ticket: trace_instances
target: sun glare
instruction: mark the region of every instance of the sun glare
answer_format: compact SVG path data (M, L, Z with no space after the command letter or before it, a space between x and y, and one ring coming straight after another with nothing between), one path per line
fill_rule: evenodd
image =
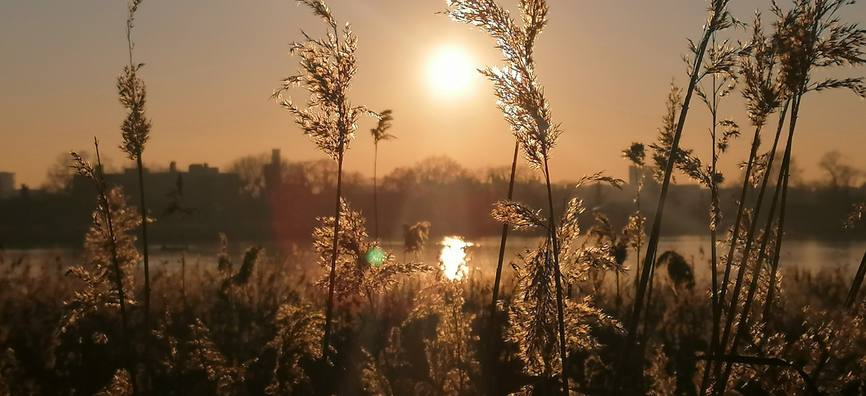
M447 237L441 242L442 248L440 255L440 268L448 279L454 281L461 281L468 271L467 266L467 255L465 249L473 245L472 243L464 241L461 237Z
M462 51L452 48L448 48L439 52L433 59L429 66L428 73L429 82L436 92L453 96L453 95L466 92L476 71L467 57Z

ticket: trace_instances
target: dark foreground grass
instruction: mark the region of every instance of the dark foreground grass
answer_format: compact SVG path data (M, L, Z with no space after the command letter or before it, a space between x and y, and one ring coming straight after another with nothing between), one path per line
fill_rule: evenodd
M389 290L342 300L335 308L331 363L321 359L326 290L313 284L324 274L306 265L315 259L299 250L280 261L259 253L254 261L226 255L188 263L184 289L177 265L155 264L152 281L153 334L133 330L130 342L141 392L157 395L222 394L228 395L303 394L375 395L457 395L527 393L541 394L558 386L558 380L527 375L508 315L497 315L496 340L487 342L492 275L473 271L461 282L448 281L437 271L400 277ZM71 263L59 256L51 258L0 255L0 395L132 394L131 379L123 369L126 349L121 343L121 322L116 304L105 303L82 281L66 274ZM795 270L784 273L771 321L752 324L740 355L781 360L806 373L822 394L858 395L866 393L866 309L861 305L848 315L842 310L851 281L840 268L814 274ZM638 345L645 355L643 382L633 388L642 394L697 395L704 363L698 358L707 350L713 323L709 284L676 286L665 274L657 277L645 344ZM577 309L568 313L568 357L572 394L602 394L612 387L615 365L626 336L623 330L631 308L633 289L623 290L621 305L610 282L594 280L570 284L567 296ZM797 371L777 365L734 364L727 394L809 394L808 387ZM137 285L129 312L131 328L142 329L141 284ZM515 281L504 280L501 310L510 311ZM142 384L148 364L152 373L150 383ZM84 300L94 303L85 310L75 310ZM480 373L496 373L493 381ZM493 363L498 370L486 370Z

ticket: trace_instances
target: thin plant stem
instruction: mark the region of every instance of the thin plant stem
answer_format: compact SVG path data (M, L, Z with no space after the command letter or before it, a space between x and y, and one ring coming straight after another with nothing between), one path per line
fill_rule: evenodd
M800 98L794 100L791 119L791 129L788 137L782 166L780 168L779 175L764 233L759 256L754 266L752 277L736 332L733 339L729 355L736 355L740 340L744 337L748 326L748 320L760 275L762 262L766 259L767 247L769 241L777 205L781 194L782 198L776 240L776 248L780 250L784 223L784 208L786 195L785 186L787 182L788 165L790 160L794 128L796 124L796 115ZM723 375L720 379L716 394L722 395L732 370L732 364L729 363L726 367ZM733 319L736 306L732 304L729 317ZM747 265L744 260L743 265Z
M552 241L553 253L554 276L555 282L557 303L558 327L560 346L561 365L562 369L561 371L563 391L564 395L568 396L569 392L569 385L567 371L567 351L565 341L564 314L563 301L563 291L559 261L559 250L558 237L556 233L556 228L549 168L548 163L548 154L545 150L543 157L544 161L544 172L550 212L549 227L549 237Z
M746 246L744 254L748 254L750 246L757 223L756 219L760 213L761 208L775 154L790 104L787 100L780 114L774 142L768 158L761 188L756 203L754 212L752 216L753 220L746 238ZM726 263L726 268L720 290L720 299L721 305L725 303L727 291L727 286L730 280L730 275L736 247L739 240L739 224L741 224L744 210L746 193L748 189L749 175L746 176L741 194L741 200L740 209L738 209L738 217L740 221L735 222L734 234ZM757 150L753 142L753 148Z
M717 171L718 155L716 142L718 119L717 107L718 105L717 84L716 75L712 74L713 96L712 101L713 106L712 111L712 159L710 183L711 191L711 209L713 213L710 232L711 238L711 283L712 289L711 298L714 316L718 311L717 307L719 303L718 297L717 250L717 229L718 217L720 216L718 187L715 176ZM717 337L714 333L710 343L713 348L717 342ZM713 35L713 42L715 46L715 35ZM712 320L716 321L715 315Z
M745 273L745 266L750 253L757 229L759 215L763 206L763 202L771 175L772 165L788 111L792 101L789 98L780 114L776 133L764 173L762 184L755 206L750 227L747 235L737 276L726 316L726 321L722 337L718 343L719 355L726 349L729 336ZM728 281L732 267L734 242L738 239L735 232L735 237L732 243L732 248L727 260L725 277L721 286L720 303L725 304ZM720 378L723 362L716 362L714 377Z
M338 165L338 173L336 197L334 225L333 252L332 250L331 266L329 277L329 285L325 328L322 343L322 357L327 360L333 310L333 302L336 272L336 265L338 250L341 209L342 175L344 152L344 145L345 139L341 139L339 144Z
M650 335L648 329L650 329L650 316L647 312L643 317L643 327L644 331L641 333L641 337L639 349L639 358L637 364L640 369L635 374L638 378L637 385L639 389L643 390L643 372L645 365L645 355L647 343ZM654 280L655 264L651 269L650 278L653 281L648 285L646 295L647 303L650 304L652 299L654 284Z
M862 284L864 279L866 276L866 253L864 253L863 259L862 259L857 272L855 276L846 298L844 305L844 309L849 310L853 307Z
M186 251L186 244L183 229L183 220L181 217L181 242L182 246L181 255L181 286L182 308L181 315L183 324L186 325L188 320L187 317L187 300L185 284L185 275L186 259L185 255ZM179 361L180 367L185 367L185 360L186 352L185 344L180 345ZM184 376L182 373L178 375L179 381L179 388L180 394L184 394L185 385Z
M150 311L150 302L151 292L149 270L149 259L147 225L148 221L145 199L142 153L144 147L143 142L132 153L136 162L139 186L142 234L142 249L144 276L144 354L143 360L145 371L144 388L148 390L151 377L151 368L149 363L151 322ZM129 68L131 74L138 68L134 65L133 55L134 46L131 36L133 25L133 15L138 3L134 3L129 10L130 13L126 25L126 32L128 48ZM140 117L143 109L139 108L137 85L134 81L130 84L132 91L132 97L130 113L131 117Z
M775 250L773 254L770 272L770 277L763 315L764 318L769 318L770 310L774 297L775 286L778 266L781 250L788 189L791 157L790 147L794 130L798 118L799 106L802 95L797 97L796 106L793 111L790 125L791 129L788 143L789 147L783 160L782 168L785 172L780 212L779 227Z
M763 322L768 322L770 319L772 303L775 296L775 287L777 272L781 249L785 213L787 198L789 178L789 169L786 168L782 196L778 234L775 248L773 254L770 271L770 275L767 294L762 316Z
M123 286L123 282L124 274L119 262L117 251L117 239L114 232L110 206L108 200L106 193L105 178L99 150L98 140L94 137L94 144L96 153L99 179L97 181L100 202L103 207L103 211L108 227L109 233L112 264L115 271L115 281L118 292L119 304L121 316L123 343L127 351L123 355L123 359L127 370L130 376L130 382L132 386L133 395L138 395L137 383L135 379L135 374L134 365L132 361L133 351L130 341L129 328L126 307L125 294Z
M151 330L150 302L151 292L149 270L148 238L147 229L147 211L145 201L145 193L143 175L143 167L141 155L138 155L136 159L138 171L142 226L142 245L144 276L144 315L145 337L144 347L145 365L145 370L147 373L148 381L150 375L149 364L146 363L149 356L149 337L147 336Z
M636 205L638 214L639 217L641 212L640 200L640 196L642 180L638 180L638 177L644 177L638 174L638 170L643 168L635 167L635 181L639 184L636 186L635 201ZM637 246L635 250L636 256L636 264L635 275L641 273L641 262L640 258L642 239L640 236L643 232L639 231L638 236L639 234ZM633 276L634 280L635 292L637 292L639 285L639 276ZM641 226L641 231L643 228Z
M740 226L746 206L746 197L749 190L750 180L752 169L757 156L757 152L760 145L760 134L764 124L758 124L755 129L755 133L753 139L749 158L746 168L737 212L733 228L733 237L731 243L732 249L734 249L739 238ZM713 353L720 354L718 350L721 315L721 308L724 302L723 292L727 287L727 276L721 286L714 283L715 288L721 287L716 302L713 307L713 325L711 343L711 350ZM707 388L710 370L712 362L707 360L704 370L704 376L702 383L701 395L705 394ZM730 251L726 262L730 262L734 251ZM730 271L730 267L726 265L726 274L729 275Z
M375 228L374 226L375 234L375 238L378 239L379 237L379 220L378 211L377 188L377 172L378 150L378 141L375 141L374 144L374 181L373 187L374 209L374 220Z
M509 229L508 224L503 224L499 251L497 265L492 293L492 300L490 308L490 320L488 334L488 353L491 365L497 365L498 361L498 354L492 354L495 342L497 326L496 321L497 305L501 280L502 267L504 260L507 237ZM519 150L519 141L515 141L515 146L508 189L507 198L510 202L512 200L515 181L516 168Z
M712 103L709 105L712 119L711 137L712 159L710 171L710 188L711 196L710 205L712 213L710 228L711 247L710 245L711 263L711 301L713 317L713 326L708 353L710 354L717 349L718 339L718 328L715 324L719 322L718 314L720 316L718 286L717 228L721 214L719 199L719 186L716 178L719 152L717 145L717 138L719 95L719 88L716 74L712 74ZM704 396L709 380L709 371L705 367L700 394ZM716 44L716 35L714 34L712 39L714 48ZM753 159L754 150L749 159L749 168ZM749 180L747 175L745 180Z

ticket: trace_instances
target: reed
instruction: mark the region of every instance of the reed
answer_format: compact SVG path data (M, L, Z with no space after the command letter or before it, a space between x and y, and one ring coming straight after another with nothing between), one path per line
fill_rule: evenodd
M708 45L714 33L725 29L733 25L734 21L727 9L730 0L713 0L710 7L710 16L704 30L704 35L696 47L690 40L690 46L693 50L694 56L693 62L689 69L690 79L672 138L669 154L664 169L664 176L661 187L660 195L648 243L639 286L635 299L634 307L628 330L628 334L621 355L615 381L614 389L619 389L622 385L622 379L628 375L629 360L636 340L639 320L644 307L644 301L652 275L651 269L654 268L667 194L670 185L674 163L680 153L679 144L687 116L691 99L699 79L704 55Z
M502 275L502 269L505 257L506 246L509 228L509 224L503 224L502 229L493 286L492 293L492 299L489 310L489 327L487 335L487 354L491 361L491 367L496 370L498 362L497 358L498 354L494 345L494 340L498 339L496 317L498 312L498 302L500 298L500 290ZM515 145L509 180L509 185L507 195L507 200L512 200L513 196L517 164L520 145L518 141L515 141Z
M866 98L866 85L863 77L847 78L842 79L828 78L818 82L813 82L811 76L813 69L822 69L835 66L860 66L866 64L866 60L863 56L866 48L866 29L862 29L856 24L844 24L839 18L839 11L844 7L854 3L849 0L798 0L790 11L784 12L774 3L773 12L779 19L775 26L773 42L779 49L779 61L782 65L781 78L793 97L791 119L789 126L789 141L792 140L799 114L802 97L808 92L842 88L851 90L862 98ZM778 245L772 260L770 291L774 290L774 286L782 240L783 230L780 230ZM787 194L791 155L784 159L782 166L786 174L783 185L783 201ZM780 222L780 228L784 218L784 202ZM772 304L772 293L767 303Z
M93 181L98 192L97 209L93 216L94 223L86 244L88 258L93 268L89 271L81 267L71 268L68 273L86 281L90 292L80 294L70 306L71 312L67 314L61 332L67 332L67 326L76 324L89 310L97 310L100 305L109 305L114 303L111 299L111 289L103 296L110 301L97 301L102 292L98 292L100 281L113 284L121 319L121 343L124 348L122 355L126 372L133 395L138 395L138 387L133 376L136 371L133 346L130 340L131 335L127 305L134 300L132 289L132 277L128 270L131 269L133 259L138 258L133 245L135 239L124 234L138 224L125 209L125 198L119 188L109 192L105 182L98 141L94 138L97 163L96 169L75 152L70 153L74 160L74 167L79 174Z
M713 306L713 332L711 342L711 353L719 355L723 353L719 348L719 336L722 308L724 304L731 267L737 245L740 240L741 226L747 205L746 200L761 142L761 133L769 115L780 106L781 87L774 75L776 62L774 49L763 32L760 13L756 13L752 27L752 36L740 55L740 74L744 84L742 94L746 101L747 112L749 119L755 130L751 145L749 157L746 163L736 216L731 230L730 249L727 256L724 275L721 285L713 281L716 288L713 292L718 293ZM711 367L713 362L706 362L700 394L705 394ZM713 275L716 275L715 265Z
M548 237L550 243L556 298L559 341L559 353L562 364L562 393L568 395L567 353L566 348L562 276L560 265L560 242L556 233L557 227L555 222L549 163L550 152L561 132L553 122L549 104L544 95L543 88L536 77L533 53L535 40L547 23L548 6L544 0L521 0L520 5L523 25L518 27L507 12L492 0L448 0L447 5L451 8L446 12L453 20L479 27L495 38L506 60L506 66L482 69L481 73L493 82L498 105L502 111L524 153L529 166L542 172L546 182L549 213Z
M133 0L128 6L128 12L126 24L126 35L128 47L129 63L118 78L117 85L120 102L127 111L127 115L121 127L123 142L120 148L130 159L136 162L138 177L142 232L141 230L144 277L144 322L145 334L149 334L152 328L151 317L151 291L147 225L149 221L145 199L145 193L142 157L143 152L148 141L152 125L146 114L146 90L143 80L137 75L144 64L135 64L133 58L134 43L131 36L135 14L142 0ZM145 341L145 365L146 377L145 382L150 381L151 369L148 362L150 341Z
M362 106L352 106L348 97L351 82L357 70L355 54L358 40L347 23L341 31L328 6L322 0L302 0L298 2L307 6L328 25L329 31L326 39L314 39L305 33L305 41L291 43L290 54L300 57L301 74L283 79L282 86L271 95L281 106L295 115L295 122L316 145L321 150L337 163L337 187L334 212L333 237L327 308L324 335L322 339L322 356L327 360L333 310L334 289L338 251L338 237L341 227L343 159L357 127L357 122L361 115L369 115L379 120L380 116ZM303 86L310 94L306 107L300 108L290 99L283 99L283 93L296 86Z
M780 171L776 196L781 189L782 199L776 245L772 260L768 290L769 298L775 288L776 271L784 232L784 213L793 140L803 95L807 92L838 88L849 88L862 97L866 92L862 78L849 78L843 79L829 78L820 82L811 82L811 72L813 68L846 65L857 66L866 62L862 57L862 50L866 42L866 32L855 25L842 24L837 14L841 8L852 3L842 0L796 0L791 10L785 12L773 2L772 10L778 19L774 26L773 42L780 67L779 72L781 83L789 94L790 116L788 137ZM723 349L727 343L740 289L735 285L724 333L720 344ZM748 314L746 308L751 306L756 286L754 279L746 297L741 322L744 326ZM724 376L718 381L717 394L723 394L731 368L729 363ZM731 354L736 354L736 343L739 337L735 336ZM744 262L740 269L740 274L744 273L744 264L748 254L744 254ZM760 260L754 270L759 270ZM770 298L765 304L773 304ZM770 215L767 227L772 220ZM738 285L742 277L738 276ZM717 370L722 366L719 362Z
M397 137L387 132L392 126L391 121L393 121L392 110L388 109L379 113L380 117L377 127L370 130L372 136L374 141L374 163L373 186L374 214L374 237L378 239L379 235L378 197L377 190L377 174L378 152L378 145L380 141L397 139L395 138Z

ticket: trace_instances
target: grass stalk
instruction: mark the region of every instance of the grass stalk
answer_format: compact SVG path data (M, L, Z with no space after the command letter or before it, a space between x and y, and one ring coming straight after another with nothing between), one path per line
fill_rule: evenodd
M760 13L756 13L752 24L753 32L751 41L744 49L740 61L740 72L746 83L742 93L746 100L748 115L755 128L749 159L744 177L736 218L733 226L729 252L726 258L724 279L720 287L720 298L713 314L713 337L716 347L712 353L722 355L726 345L718 342L722 309L725 305L727 291L737 246L741 238L741 226L745 211L747 195L749 191L754 167L760 143L760 135L768 116L782 106L774 140L769 156L760 193L750 229L746 237L750 241L753 236L772 164L791 101L785 99L786 88L776 76L778 60L778 47L764 33ZM720 362L707 361L705 380L710 367Z
M733 236L725 270L726 277L723 279L723 283L719 286L714 280L713 285L714 289L712 294L716 295L716 288L721 287L713 305L713 325L711 339L711 350L716 354L721 354L718 348L721 316L721 311L724 301L724 291L727 287L728 278L730 271L730 263L733 257L736 245L739 239L741 224L746 205L746 199L749 188L751 174L757 155L760 144L760 135L763 124L756 125L749 157L746 167L738 208L733 227ZM710 370L713 362L707 361L702 382L701 395L705 394L708 382ZM717 268L713 267L714 272L713 277L716 277Z
M550 214L549 223L549 238L551 239L553 250L553 259L557 306L557 315L561 362L562 370L561 375L564 396L568 396L569 392L569 385L567 371L567 350L565 342L564 311L562 279L561 270L559 262L559 246L554 215L554 211L547 149L543 154L543 172L545 176Z
M727 317L722 337L718 342L719 356L727 346L727 342L729 337L745 273L745 269L757 229L758 221L769 180L771 176L772 165L791 101L787 100L780 114L776 134L765 169L761 188L758 195L749 230L747 234L737 277L728 307ZM733 263L735 245L732 240L732 247L727 260L725 276L721 285L720 306L725 304L728 285ZM722 368L722 362L716 362L714 377L719 378ZM734 241L738 240L735 236Z
M143 170L141 155L137 155L136 161L138 170L138 175L140 199L140 205L142 233L142 248L144 276L144 324L145 330L144 353L146 363L149 355L149 336L151 329L151 312L150 308L151 292L149 264L147 229L147 211L145 201L145 194ZM146 378L148 382L150 375L149 364L145 363Z
M776 244L775 249L781 249L781 245L784 228L784 219L787 190L788 169L790 162L794 128L796 124L796 116L800 97L795 98L791 116L790 129L782 164L780 167L779 174L770 210L761 244L759 256L755 263L751 280L740 318L730 351L730 355L736 355L740 340L744 337L748 327L748 320L757 288L763 261L766 259L768 242L769 242L777 206L779 206L779 222L776 235ZM728 363L718 385L716 394L722 396L732 369L732 364ZM729 320L735 317L736 305L732 304L730 311L728 315ZM744 268L748 261L744 260L742 264ZM774 254L775 258L779 254L778 250ZM729 329L726 325L726 337ZM771 304L768 299L767 304ZM772 289L772 283L769 288Z
M646 348L650 334L648 330L650 328L650 315L648 313L643 316L643 328L644 330L641 334L639 357L637 363L639 370L634 374L637 378L637 387L643 392L644 378L643 374L645 366L645 360ZM647 304L651 303L653 294L654 282L655 265L653 265L650 274L651 284L650 282L647 288L646 295Z
M509 228L509 224L503 224L502 230L496 270L492 292L492 301L490 307L490 316L488 334L488 355L490 358L491 367L495 370L498 363L498 354L492 353L495 346L494 340L497 339L497 331L498 327L496 323L497 305L501 280L502 268L504 262L505 250ZM515 181L517 163L520 144L516 139L507 196L508 201L512 201Z
M98 140L94 137L94 143L97 161L98 177L96 181L97 187L99 191L99 199L109 232L112 265L115 272L115 283L118 290L118 295L121 318L122 330L122 343L127 351L123 355L123 360L130 377L130 381L134 395L138 395L138 387L135 378L135 367L132 357L135 355L130 342L130 335L126 305L126 297L123 285L124 274L119 261L117 250L117 239L114 231L110 205L107 197L104 171L102 166Z
M780 114L776 133L767 163L763 179L761 188L759 192L752 217L753 219L749 231L746 236L746 246L744 250L744 255L747 255L750 250L752 239L757 226L756 220L760 213L773 162L778 144L784 125L784 121L786 117L790 103L790 101L787 101ZM739 226L741 223L744 211L749 182L749 174L747 173L741 193L741 201L734 227L734 234L727 258L725 272L722 283L720 286L720 307L726 302L727 286L730 281L730 276L733 266L733 260L739 238ZM755 141L753 139L753 149L756 151ZM752 171L748 169L748 173Z
M641 216L641 210L640 195L641 193L644 175L644 169L642 165L640 167L636 166L634 170L635 175L634 178L637 183L635 195L636 212L638 216ZM643 239L642 237L642 232L638 230L638 236L635 248L636 262L635 274L641 273L641 252ZM633 279L635 292L637 292L639 285L639 277L634 275ZM643 221L641 224L641 230L643 229Z
M123 142L120 149L136 162L139 188L142 235L142 249L144 276L144 351L143 360L145 371L144 388L148 390L151 377L151 367L149 363L151 323L150 308L151 293L147 226L148 222L145 195L142 154L149 137L151 125L145 115L146 92L144 82L136 75L142 64L136 65L133 58L134 46L131 36L135 13L142 0L133 0L128 6L128 15L126 23L126 34L129 64L124 69L124 74L119 77L117 85L121 103L128 109L128 114L121 127Z
M384 132L390 113L387 109L381 116L362 106L351 106L347 96L351 81L357 71L355 54L358 41L347 22L341 31L328 6L322 0L298 0L309 8L329 26L328 40L317 40L304 33L305 41L291 43L291 54L300 56L301 74L283 79L281 87L272 94L272 98L295 115L295 122L320 150L338 163L332 250L328 280L328 294L325 325L322 340L322 362L328 361L337 262L342 208L342 177L344 156L354 132L360 115L372 116L381 121L373 133L375 139L377 130ZM310 95L305 108L297 107L293 101L282 97L283 92L297 86L304 86ZM321 81L333 81L338 82L325 84Z
M374 235L376 239L379 239L379 227L378 204L377 183L378 141L374 143L374 164L373 187L374 215Z
M844 309L849 310L853 307L862 284L864 279L866 276L866 254L865 252L863 258L861 261L857 272L847 295L846 300L844 304Z
M785 212L787 200L789 177L789 170L787 166L783 168L785 173L783 183L779 223L776 244L773 253L770 270L770 274L766 299L762 316L764 323L771 321L771 309L775 295L775 286L783 236Z
M712 120L711 136L712 140L712 159L710 171L711 208L712 214L710 229L711 243L711 302L715 323L719 305L718 292L718 279L717 268L718 264L717 253L717 228L719 217L722 215L719 207L719 201L718 184L716 180L718 158L717 141L718 113L718 90L716 74L712 74L712 86L713 90L711 110ZM710 347L714 350L717 343L717 333L715 326L714 331L711 337ZM715 47L715 35L713 35L713 43Z
M344 140L341 139L338 157L337 184L335 212L333 247L329 278L327 308L326 309L326 319L324 331L324 335L322 339L322 356L327 362L328 354L329 340L331 332L331 325L333 314L333 306L336 271L336 263L339 247L339 240L341 207L342 175L344 152Z

